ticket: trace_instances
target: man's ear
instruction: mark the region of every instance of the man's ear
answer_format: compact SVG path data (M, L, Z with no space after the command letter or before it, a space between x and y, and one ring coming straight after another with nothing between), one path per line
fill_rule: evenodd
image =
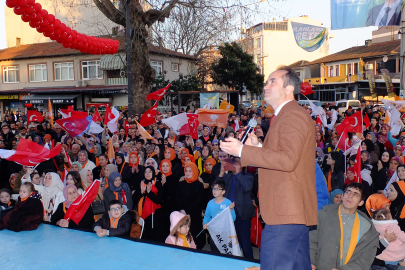
M286 92L287 96L288 95L294 94L294 87L292 85L288 85L286 88L287 91Z
M364 202L364 200L361 200L359 204L359 207L363 206Z

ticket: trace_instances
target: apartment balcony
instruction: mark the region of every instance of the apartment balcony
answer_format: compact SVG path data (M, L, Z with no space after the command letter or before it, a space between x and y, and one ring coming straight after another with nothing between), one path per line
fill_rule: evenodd
M107 85L127 85L128 83L128 81L126 77L119 77L117 78L107 78Z

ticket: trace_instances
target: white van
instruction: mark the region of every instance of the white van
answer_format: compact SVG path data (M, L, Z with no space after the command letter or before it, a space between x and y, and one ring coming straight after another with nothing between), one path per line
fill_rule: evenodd
M350 105L352 108L353 109L358 109L361 105L360 101L358 100L340 100L336 102L336 105L338 109L338 113L341 115L343 115L343 114L348 108Z
M303 107L306 106L310 107L310 105L308 101L309 100L304 99L306 100L300 100L299 99L298 104ZM310 100L314 105L318 106L322 106L322 103L318 100Z

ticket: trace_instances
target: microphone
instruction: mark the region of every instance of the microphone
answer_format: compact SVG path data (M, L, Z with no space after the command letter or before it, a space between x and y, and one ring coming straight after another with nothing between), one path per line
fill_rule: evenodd
M248 124L247 128L240 141L241 141L244 145L248 137L248 134L252 132L257 125L257 121L255 119L251 119L248 123Z

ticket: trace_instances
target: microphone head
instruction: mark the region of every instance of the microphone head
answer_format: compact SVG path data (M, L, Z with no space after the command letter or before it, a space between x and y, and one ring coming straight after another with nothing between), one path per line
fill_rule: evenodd
M253 128L255 128L257 125L257 121L255 119L251 119L248 123L248 127L249 126Z

